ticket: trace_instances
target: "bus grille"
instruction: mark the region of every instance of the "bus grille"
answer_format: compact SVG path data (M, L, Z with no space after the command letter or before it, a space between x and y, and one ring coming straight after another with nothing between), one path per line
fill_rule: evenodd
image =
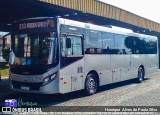
M13 87L17 89L21 89L21 86L24 86L29 87L29 90L39 90L42 85L42 83L28 83L15 81L12 80Z

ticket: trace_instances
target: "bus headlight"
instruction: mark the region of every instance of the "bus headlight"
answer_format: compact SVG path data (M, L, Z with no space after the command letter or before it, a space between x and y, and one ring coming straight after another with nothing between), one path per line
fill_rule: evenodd
M57 74L55 73L53 74L52 74L48 76L43 79L43 85L45 85L49 83L55 79Z

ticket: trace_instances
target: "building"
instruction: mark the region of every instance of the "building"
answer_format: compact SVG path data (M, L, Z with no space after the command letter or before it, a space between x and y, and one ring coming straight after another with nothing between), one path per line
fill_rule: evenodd
M4 61L3 57L2 59L2 55L3 43L3 37L4 36L0 35L0 62ZM5 39L5 45L8 46L10 45L10 36L6 36Z

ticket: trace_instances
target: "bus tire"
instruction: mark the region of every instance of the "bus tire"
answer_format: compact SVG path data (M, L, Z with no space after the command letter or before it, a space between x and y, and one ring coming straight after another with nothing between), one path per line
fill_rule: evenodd
M91 73L87 75L85 82L85 94L88 95L92 95L96 93L98 88L98 83L96 77L96 75L92 73Z
M137 79L138 83L141 83L144 79L144 71L142 67L139 67L138 71L138 75Z

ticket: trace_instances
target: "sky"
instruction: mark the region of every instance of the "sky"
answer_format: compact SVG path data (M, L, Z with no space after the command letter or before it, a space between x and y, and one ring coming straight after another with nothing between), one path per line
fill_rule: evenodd
M9 32L0 32L0 35L4 35L8 33Z
M112 5L128 11L140 16L156 22L160 23L160 0L98 0Z

